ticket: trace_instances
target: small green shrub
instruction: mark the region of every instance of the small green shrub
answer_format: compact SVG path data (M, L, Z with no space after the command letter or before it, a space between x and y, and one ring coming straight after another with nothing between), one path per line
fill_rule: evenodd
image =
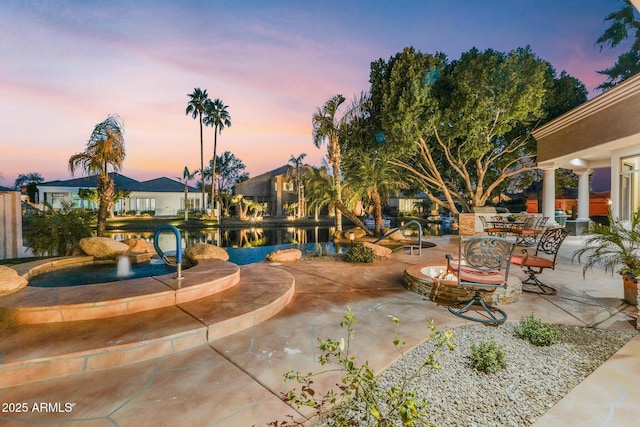
M488 341L483 341L479 343L473 343L471 347L471 360L473 368L479 371L487 373L494 373L500 369L504 369L507 365L504 349L492 340Z
M537 346L548 346L554 344L557 338L558 333L558 329L556 326L543 322L532 314L529 316L525 317L520 320L519 325L515 329L515 333L518 338L524 339Z
M426 373L427 369L440 369L438 358L442 347L454 352L454 347L450 340L453 336L449 331L441 332L431 322L427 322L435 347L415 372L405 372L401 382L385 388L378 380L367 360L360 364L351 350L351 344L355 337L354 325L358 320L349 307L340 325L347 330L346 336L339 339L331 338L320 340L318 361L322 367L321 372L304 374L298 371L290 371L285 374L285 382L295 382L301 385L299 389L293 388L282 396L284 401L297 407L309 407L315 409L317 417L334 427L348 427L356 425L381 426L431 426L427 418L427 402L417 397L415 385ZM314 378L332 372L340 372L341 379L335 388L323 393L317 390ZM289 416L290 420L276 421L269 423L270 427L293 426L304 426L304 422L298 422ZM397 336L393 341L394 348L403 356L405 341ZM399 321L395 316L392 320L397 328Z
M375 255L373 249L365 246L361 243L357 243L352 247L350 248L346 255L345 260L351 263L371 263L375 260Z

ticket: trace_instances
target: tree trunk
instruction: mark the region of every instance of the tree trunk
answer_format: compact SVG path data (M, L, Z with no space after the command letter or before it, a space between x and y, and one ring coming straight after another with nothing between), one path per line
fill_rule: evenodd
M371 192L370 196L373 206L373 212L375 224L374 228L374 232L376 236L381 236L383 232L384 228L384 224L382 212L382 204L380 196L377 190L374 188Z
M204 157L203 138L202 117L202 112L199 113L200 131L200 141L201 145L200 149L201 153L201 167L200 171L201 177L201 198L202 196L201 205L201 214L204 214L206 210L205 201L205 188L204 169L204 165L203 161Z
M187 222L188 220L188 181L185 180L184 195L184 221Z
M97 224L97 237L103 237L106 233L106 224L109 207L113 200L114 194L114 184L106 173L99 177L98 191L99 195L99 206Z
M337 136L333 136L330 142L331 158L330 160L332 164L333 170L334 187L336 194L336 198L343 207L342 200L341 177L340 175L341 161L340 147L337 140ZM336 231L341 232L342 230L342 212L340 208L336 212L335 222L336 220ZM345 212L345 216L349 217Z
M374 235L355 214L346 207L340 200L335 200L336 212L336 218L339 212L341 212L358 227L364 230L369 237ZM336 231L342 231L342 227L340 230L336 229Z
M217 128L217 124L214 128L214 143L212 163L211 180L211 200L210 200L212 211L212 217L215 217L216 200L215 179L216 175L215 171L216 167L217 139L217 132L218 126Z

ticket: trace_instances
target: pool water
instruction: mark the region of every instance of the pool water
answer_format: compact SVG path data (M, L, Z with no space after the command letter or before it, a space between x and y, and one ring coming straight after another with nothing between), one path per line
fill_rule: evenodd
M118 277L117 270L117 264L113 263L103 264L90 264L77 267L66 268L42 274L34 277L29 280L29 286L42 287L51 287L74 286L110 282L129 279L162 275L176 272L176 268L168 266L158 260L154 260L151 262L140 263L131 265L131 274L124 277Z
M118 267L116 263L98 264L91 264L57 270L36 276L29 280L29 286L40 287L52 287L73 286L112 282L129 279L163 275L176 272L176 267L167 266L160 259L152 259L151 262L140 263L131 265L131 274L124 277L118 277ZM348 248L344 246L337 246L332 243L310 243L306 244L290 244L237 248L224 248L229 254L229 261L238 265L245 265L264 261L267 254L277 250L296 248L301 249L304 254L320 253L324 254L331 253L345 253ZM166 255L172 255L168 251Z
M229 261L238 265L244 265L264 261L266 256L270 253L279 250L297 248L301 250L303 255L317 253L320 251L324 254L346 253L348 248L344 246L336 246L333 242L327 243L290 244L236 248L223 248L229 253Z

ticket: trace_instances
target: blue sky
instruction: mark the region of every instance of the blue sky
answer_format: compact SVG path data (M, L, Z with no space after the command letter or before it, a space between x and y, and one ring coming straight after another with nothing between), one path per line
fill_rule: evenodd
M583 81L591 91L604 80L596 71L612 65L618 53L605 49L602 53L594 43L607 27L603 17L620 8L620 0L541 0L305 1L25 1L3 0L0 4L0 154L1 185L11 186L19 173L40 172L47 180L68 179L67 158L83 149L94 126L109 114L118 113L125 122L127 156L122 173L138 180L181 176L185 165L194 171L200 164L198 123L185 113L188 93L198 86L228 104L232 125L219 136L219 152L228 150L244 161L252 177L287 163L289 156L307 152L306 162L318 166L327 149L318 149L311 143L311 117L316 108L339 92L349 99L368 88L369 63L380 58L387 59L409 45L427 53L444 52L451 60L473 47L506 51L529 44L538 56ZM208 127L205 134L205 157L211 157L214 131Z

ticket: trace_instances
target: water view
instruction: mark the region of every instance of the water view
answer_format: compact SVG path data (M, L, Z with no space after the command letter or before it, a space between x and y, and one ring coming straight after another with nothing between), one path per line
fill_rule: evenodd
M348 245L333 244L331 237L336 228L326 226L304 227L258 227L254 226L240 229L222 229L180 230L183 248L201 242L223 247L229 254L231 262L242 265L263 261L268 253L281 249L298 248L302 250L303 254L316 253L345 253L348 249ZM153 240L153 231L128 231L109 232L107 235L117 240L123 240L131 238L143 238L149 241ZM168 253L175 251L175 238L172 233L168 232L159 235L159 244L161 249ZM450 228L443 227L440 223L426 224L423 230L424 236L450 234ZM417 229L409 228L403 231L405 235L415 237Z

